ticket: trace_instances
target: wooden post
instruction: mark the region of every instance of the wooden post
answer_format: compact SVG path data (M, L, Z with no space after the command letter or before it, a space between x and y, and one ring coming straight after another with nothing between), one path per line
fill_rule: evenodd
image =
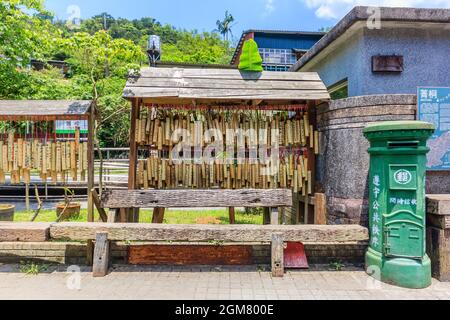
M327 223L327 218L326 199L325 194L321 193L316 193L315 196L314 217L314 224L319 225L326 225Z
M153 211L152 223L156 223L159 224L163 223L164 219L165 212L165 208L154 208Z
M292 210L294 214L292 218L292 222L295 226L296 225L300 223L300 204L299 193L293 193L293 205Z
M115 223L119 220L120 210L121 209L110 209L108 213L108 217L107 222L110 223Z
M135 190L137 187L136 179L136 175L138 155L138 147L136 141L136 122L139 116L140 109L139 100L137 99L133 99L132 104L131 116L130 139L130 150L129 165L129 169L128 190ZM135 222L136 218L139 214L139 209L130 209L129 220L128 222Z
M108 216L105 211L104 208L101 207L101 202L95 188L91 190L91 192L93 201L102 221L105 222L107 222L108 218Z
M270 208L266 207L264 207L263 210L263 224L265 225L269 225L271 220Z
M126 208L121 208L120 210L119 208L120 216L120 221L121 223L125 223L128 222L128 211L130 211Z
M109 264L109 253L110 246L108 238L108 233L98 232L96 235L93 264L93 277L103 277L107 275Z
M316 161L315 148L309 148L308 151L308 163L309 169L307 169L311 171L311 185L312 193L316 192L315 191L316 166ZM314 126L314 130L317 130L317 124L316 107L316 103L315 101L312 101L308 102L308 109L309 118L310 125ZM314 137L314 133L312 133L313 135Z
M236 223L235 218L235 208L233 207L229 207L229 218L230 224L234 224Z
M270 224L273 225L279 225L279 209L276 207L272 208L271 207L270 214Z
M30 200L29 189L29 185L30 184L26 183L26 187L25 191L26 195L26 211L30 211Z
M304 224L309 224L309 197L307 194L304 198Z
M94 139L95 123L96 113L95 109L96 105L92 104L88 117L88 147L87 145L88 151L87 159L88 163L88 187L87 185L88 191L88 222L94 222L94 205L93 201L92 190L95 186L94 175Z
M284 249L283 234L281 233L275 233L273 234L272 235L271 256L272 272L272 276L275 277L283 277L284 275Z
M96 113L95 108L97 107L92 103L88 117L88 137L87 146L88 150L87 161L88 169L87 167L88 180L87 184L88 200L88 204L87 209L88 213L87 218L88 222L94 222L94 208L93 199L91 191L95 187L94 172L94 139L95 123ZM87 255L86 259L88 265L93 265L94 245L93 240L87 240ZM47 195L47 185L46 187L46 197Z
M87 243L87 255L86 257L87 265L91 266L93 265L94 247L94 241L92 240L88 240Z

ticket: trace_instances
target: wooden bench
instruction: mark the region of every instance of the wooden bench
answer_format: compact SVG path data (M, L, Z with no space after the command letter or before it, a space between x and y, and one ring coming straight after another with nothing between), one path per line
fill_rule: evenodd
M251 189L229 190L192 190L180 189L178 190L111 190L103 192L100 206L102 209L106 208L110 209L108 216L108 222L125 222L130 221L129 217L131 209L154 208L152 223L159 223L163 222L165 208L190 208L223 207L230 208L230 221L234 223L234 207L258 208L259 207L266 208L264 215L264 224L279 224L279 208L293 206L292 191L288 189Z
M139 241L158 242L162 241L183 242L211 242L252 243L259 242L272 244L272 276L281 277L284 273L284 258L283 254L284 242L300 242L304 243L319 242L331 242L335 243L351 241L356 242L367 242L369 238L368 229L357 225L336 225L332 226L322 225L176 225L154 224L120 223L55 223L50 225L50 238L57 240L86 241L95 240L93 264L93 276L100 277L107 275L109 264L109 255L110 241Z

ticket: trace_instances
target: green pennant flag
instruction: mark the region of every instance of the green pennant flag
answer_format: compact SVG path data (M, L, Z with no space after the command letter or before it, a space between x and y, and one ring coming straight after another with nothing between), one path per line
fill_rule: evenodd
M250 40L245 41L243 46L242 51L240 58L239 69L244 71L248 71L259 72L263 71L262 63L262 59L259 53L258 46L256 42L252 39L248 39Z

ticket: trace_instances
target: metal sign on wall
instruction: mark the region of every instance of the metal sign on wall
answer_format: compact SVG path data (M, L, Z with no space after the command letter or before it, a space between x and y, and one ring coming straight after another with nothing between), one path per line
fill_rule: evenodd
M428 158L427 168L430 170L450 170L450 88L440 87L418 87L418 108L419 120L435 124L436 130L431 139L429 140L428 145L431 149Z

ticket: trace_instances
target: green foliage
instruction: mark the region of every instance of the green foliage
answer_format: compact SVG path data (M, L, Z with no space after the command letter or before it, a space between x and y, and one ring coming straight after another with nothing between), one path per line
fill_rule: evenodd
M199 34L195 32L189 33L184 31L179 39L175 44L165 43L162 44L162 60L165 61L213 64L225 64L229 63L229 57L230 51L227 45L223 45L223 43L216 33L206 33Z
M40 264L33 262L27 262L21 261L20 264L20 272L24 273L28 275L37 275L42 272L44 272L48 270L48 265L44 264Z
M329 264L330 269L334 271L342 271L345 266L341 261L334 261Z
M99 131L97 133L102 147L128 146L130 104L121 97L129 72L135 72L148 63L146 52L149 35L156 34L162 38L163 61L195 63L229 63L232 51L227 41L222 41L218 33L190 31L177 29L169 25L163 25L151 17L133 20L117 19L106 13L83 20L79 28L68 28L66 21L55 21L52 14L46 10L42 0L1 0L0 5L0 99L95 99L100 113ZM63 75L60 70L48 66L42 71L29 70L30 59L45 61L51 59L66 61L70 67L70 74Z
M259 53L257 43L252 39L248 39L250 40L245 41L242 49L242 53L240 58L239 69L244 71L248 71L259 72L263 71L262 63L262 59Z

